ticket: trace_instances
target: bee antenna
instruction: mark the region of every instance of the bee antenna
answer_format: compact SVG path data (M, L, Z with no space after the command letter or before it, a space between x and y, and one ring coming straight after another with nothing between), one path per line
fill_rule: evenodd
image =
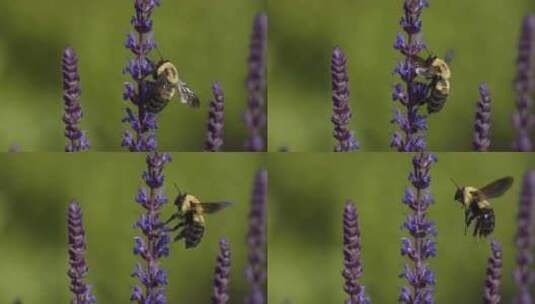
M459 189L460 188L454 179L450 177L450 179L457 189Z
M159 49L158 46L155 46L154 48L157 52L160 57L161 62L162 61L164 60L162 54Z
M178 186L176 182L174 182L174 185L177 190L179 193L179 195L182 195L182 192Z

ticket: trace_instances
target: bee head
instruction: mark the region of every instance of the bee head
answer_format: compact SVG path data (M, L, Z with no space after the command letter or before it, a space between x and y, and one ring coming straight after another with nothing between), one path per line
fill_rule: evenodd
M461 188L457 188L456 192L455 193L454 200L459 202L462 203L463 201L463 189Z
M458 185L453 178L450 178L450 179L455 186L456 187L456 191L454 196L454 200L460 202L462 205L464 200L463 198L464 194L464 189L463 187L459 187Z
M178 194L175 200L174 204L180 209L185 200L187 195L187 193L181 191L177 184L175 183L174 185L178 192Z

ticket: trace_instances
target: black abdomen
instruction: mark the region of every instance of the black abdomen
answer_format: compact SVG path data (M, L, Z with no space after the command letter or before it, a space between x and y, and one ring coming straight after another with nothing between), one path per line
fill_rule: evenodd
M481 214L479 218L480 223L479 224L479 235L485 237L492 233L495 227L495 215L493 209L487 208L481 210Z
M196 222L191 222L193 223L188 224L184 227L183 234L185 240L185 244L186 248L193 248L197 246L200 242L204 234L204 230L205 230L204 226Z

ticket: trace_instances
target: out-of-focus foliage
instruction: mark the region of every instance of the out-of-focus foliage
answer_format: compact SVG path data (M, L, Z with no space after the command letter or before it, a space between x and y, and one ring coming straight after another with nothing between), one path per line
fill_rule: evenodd
M86 257L89 267L88 282L94 285L94 292L99 303L127 303L136 280L130 276L139 257L133 255L133 238L139 231L132 227L143 208L133 201L138 187L142 185L141 175L146 166L143 154L95 154L16 153L0 155L0 251L0 303L9 303L18 297L25 303L69 303L67 268L67 225L66 221L67 205L71 199L77 199L83 209L88 248ZM244 272L247 259L246 237L248 224L247 217L254 173L264 165L260 157L251 155L223 154L213 155L173 154L173 160L164 170L166 180L165 187L170 203L164 207L163 219L167 219L174 210L173 202L177 193L174 182L184 191L192 193L205 201L228 200L235 203L222 212L207 217L206 234L198 248L185 251L183 243L172 244L170 257L163 259L163 266L169 273L168 298L170 303L208 303L211 297L213 274L219 238L224 237L229 239L232 251L231 300L238 303L243 300L249 289Z
M270 0L269 5L270 26L269 61L269 149L275 151L284 145L292 151L332 151L334 144L332 133L329 65L332 48L337 45L342 47L348 58L351 97L350 101L353 111L352 125L364 151L388 151L394 127L390 122L394 105L391 100L392 85L399 80L392 72L400 55L392 47L397 32L401 31L399 24L402 12L402 1L344 0L323 1L317 0ZM492 96L492 150L510 150L514 132L509 121L516 101L512 90L517 52L517 42L523 16L535 10L535 4L531 1L492 0L483 2L455 0L449 1L430 0L430 7L423 12L423 38L431 52L443 57L449 48L456 52L452 65L451 95L443 111L429 118L428 146L431 151L472 151L473 125L479 82L488 82Z
M60 64L62 49L67 43L75 49L80 59L80 66L82 93L81 101L85 116L82 121L82 127L87 130L94 151L124 150L120 148L122 130L128 126L122 123L126 102L122 101L123 82L129 78L121 72L132 54L123 46L127 35L132 30L130 19L134 11L133 0L111 1L80 1L55 0L51 1L5 1L0 4L0 99L2 106L0 113L0 146L5 150L14 143L19 144L23 151L62 151L65 141L63 136ZM246 62L248 54L249 38L255 13L266 8L264 1L215 0L181 1L164 0L153 16L155 37L163 56L176 64L185 81L197 91L203 104L198 112L176 102L170 104L160 116L159 142L161 150L182 151L200 151L203 146L207 121L207 104L212 97L211 88L213 81L220 81L225 94L225 150L240 150L246 135L241 116L246 104L245 80L247 69ZM156 51L152 55L155 60L160 59Z
M400 256L401 237L409 234L400 228L404 217L410 211L401 202L411 166L411 154L379 153L352 153L348 154L281 154L270 156L269 217L269 263L268 267L269 275L268 293L271 303L342 303L345 296L343 289L342 217L344 204L347 199L355 200L359 213L361 233L361 250L364 273L360 282L364 283L373 303L396 303L404 280L398 277L402 270L402 263L406 260ZM438 153L438 163L431 169L432 183L430 188L436 203L429 208L429 217L438 224L437 257L429 259L431 268L436 274L437 282L435 297L437 303L480 303L487 259L490 253L490 239L475 239L470 235L464 236L464 213L459 204L453 200L455 188L449 178L454 178L458 183L480 187L497 178L508 175L515 177L513 187L502 197L491 201L496 213L496 229L492 237L497 239L503 244L504 264L502 293L504 302L510 302L513 292L512 271L516 252L513 245L520 188L524 171L535 168L535 158L533 154L518 153L513 156L505 153L481 154Z

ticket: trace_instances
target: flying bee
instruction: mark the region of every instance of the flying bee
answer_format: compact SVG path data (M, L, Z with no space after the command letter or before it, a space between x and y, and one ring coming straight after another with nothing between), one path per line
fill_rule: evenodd
M170 231L177 231L177 235L174 237L174 241L185 240L185 245L186 249L196 247L200 242L204 234L205 228L205 220L204 215L216 212L232 204L226 201L216 202L209 202L203 203L196 197L190 194L180 192L175 201L175 205L177 208L177 212L175 213L166 221L165 226L177 219L180 221L173 227L167 230Z
M172 99L178 94L182 103L194 108L198 108L200 104L199 98L196 94L185 82L180 79L177 69L174 64L167 60L160 60L153 72L153 80L149 99L146 104L147 111L154 113L162 111L169 102Z
M454 198L456 201L460 202L465 211L465 235L467 229L475 218L476 221L473 236L485 237L493 232L495 225L495 216L494 211L490 204L489 199L500 197L510 188L513 182L513 177L503 177L479 189L471 186L460 187L452 180L457 189Z
M453 51L449 50L444 59L431 55L426 59L416 56L414 58L417 64L416 73L417 75L431 80L429 87L429 91L425 100L427 107L428 113L435 113L440 111L444 106L450 93L450 84L451 72L449 65L453 58Z

